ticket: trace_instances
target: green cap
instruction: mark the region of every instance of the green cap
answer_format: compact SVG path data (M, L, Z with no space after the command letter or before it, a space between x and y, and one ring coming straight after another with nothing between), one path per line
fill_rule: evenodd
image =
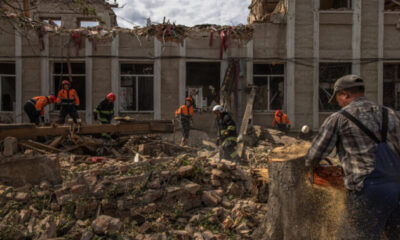
M358 87L360 86L364 87L364 82L361 78L361 77L357 75L352 74L350 75L346 75L342 77L337 80L336 81L334 85L334 91L329 101L329 103L333 103L332 104L336 102L336 95L339 91L350 88L354 87Z

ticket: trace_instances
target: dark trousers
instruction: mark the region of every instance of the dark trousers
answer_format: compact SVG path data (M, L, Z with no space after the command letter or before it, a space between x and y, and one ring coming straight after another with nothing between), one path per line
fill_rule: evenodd
M288 129L289 131L288 126L287 124L281 124L277 123L277 129L278 129L283 132L288 133Z
M189 138L190 126L190 119L182 117L181 118L182 134L182 135L184 139L188 139Z
M56 122L60 124L64 124L65 122L65 117L68 115L72 118L75 123L77 123L77 119L79 118L77 110L77 108L75 105L69 104L69 105L67 104L63 105L62 103L61 107L58 121Z
M31 123L39 124L40 115L36 109L34 104L32 102L28 101L29 102L26 102L24 106L24 110L28 116L30 120L30 124Z
M232 161L238 161L238 157L236 148L237 144L236 142L228 140L229 141L224 142L220 148L220 158Z
M348 214L342 222L342 226L339 230L339 234L338 239L377 240L381 240L384 232L388 240L395 240L400 239L400 182L393 182L379 183L371 181L367 178L364 182L364 186L361 192L352 191L348 193L347 204Z

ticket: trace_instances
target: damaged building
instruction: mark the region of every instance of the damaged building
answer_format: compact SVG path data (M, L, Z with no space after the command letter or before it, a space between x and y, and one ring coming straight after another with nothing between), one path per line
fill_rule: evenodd
M283 108L296 128L306 124L317 129L326 117L339 108L328 104L334 81L342 75L351 73L360 74L366 83L366 92L368 97L384 105L400 110L400 7L398 1L360 0L253 0L250 6L249 26L226 26L200 25L192 27L178 26L167 21L133 29L122 29L117 27L113 6L101 0L93 1L88 9L78 11L67 1L21 1L21 12L33 21L27 21L3 6L0 43L0 122L28 122L23 113L23 104L33 96L57 93L62 80L70 79L81 100L79 114L87 124L93 121L93 108L111 91L117 94L115 112L121 116L129 116L139 119L173 119L175 109L190 95L194 98L198 112L194 123L197 128L209 130L214 118L209 107L222 101L240 123L252 88L255 87L256 94L253 110L253 120L255 124L270 126L275 110ZM56 119L58 112L57 107L52 107L45 118ZM43 26L40 22L49 23Z

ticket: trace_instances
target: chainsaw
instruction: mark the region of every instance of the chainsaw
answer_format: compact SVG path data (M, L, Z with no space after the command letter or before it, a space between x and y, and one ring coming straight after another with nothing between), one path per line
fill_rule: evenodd
M344 184L343 169L339 166L334 166L330 160L328 159L323 159L318 165L318 166L313 169L308 173L308 177L310 181L311 184L314 184L325 187L332 187L341 189L344 188ZM329 164L321 164L322 161L325 161Z

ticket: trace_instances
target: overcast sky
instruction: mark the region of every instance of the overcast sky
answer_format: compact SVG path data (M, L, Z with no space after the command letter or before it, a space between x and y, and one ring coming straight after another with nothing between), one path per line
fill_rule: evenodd
M118 23L120 27L132 28L133 25L138 25L142 26L146 24L146 20L149 16L153 22L162 22L164 16L172 22L179 24L190 26L209 23L209 24L230 25L247 24L247 17L249 13L248 7L250 4L251 0L117 0L120 7L119 9L114 9L118 17Z

